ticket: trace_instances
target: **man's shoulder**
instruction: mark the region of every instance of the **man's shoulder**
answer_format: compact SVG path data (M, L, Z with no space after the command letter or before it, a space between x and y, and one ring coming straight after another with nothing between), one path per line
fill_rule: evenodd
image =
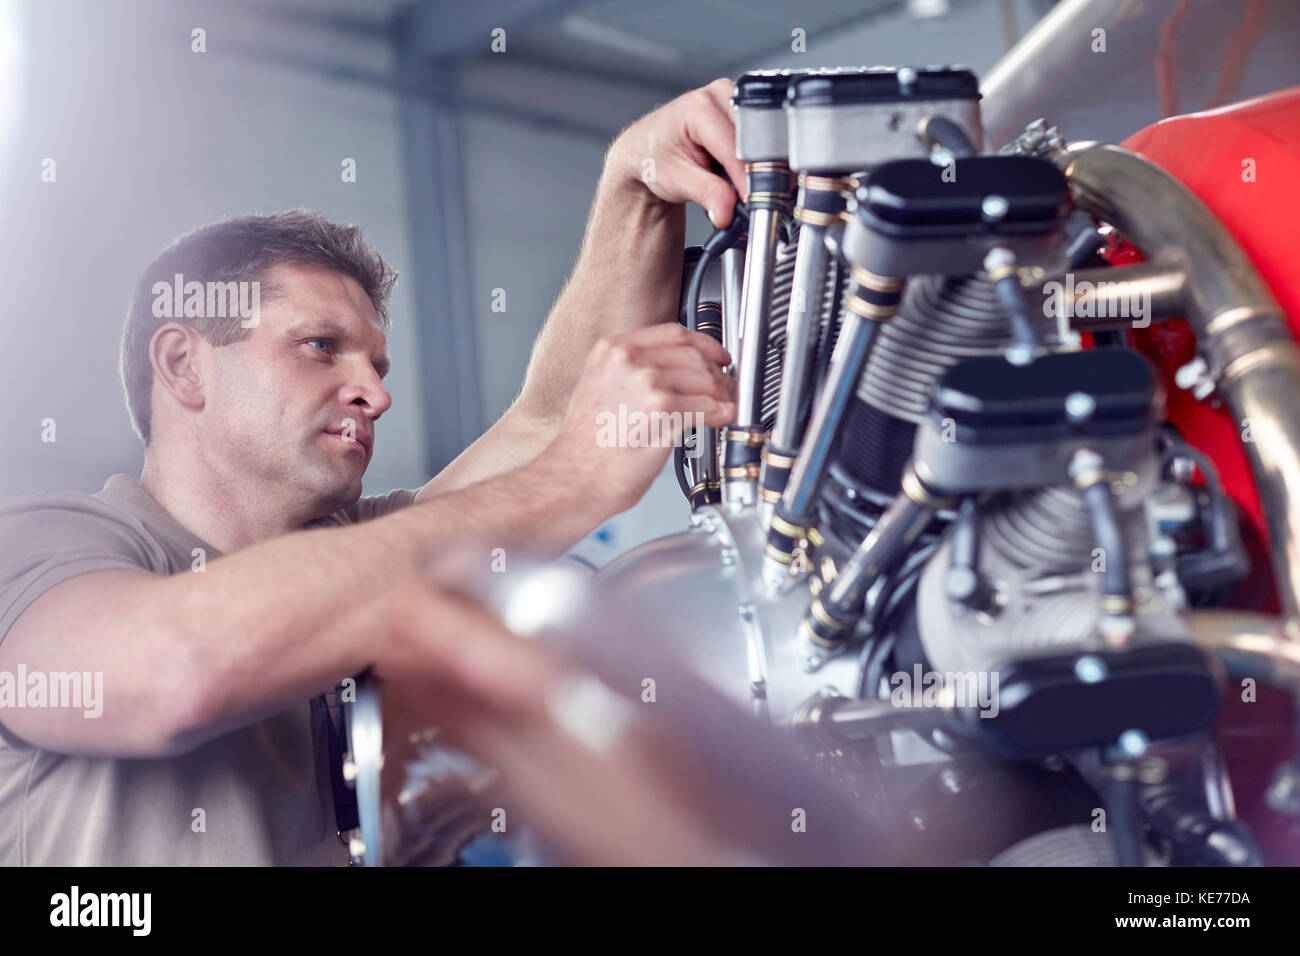
M44 591L72 577L101 570L134 569L164 574L174 572L178 558L170 556L169 547L157 530L149 527L148 513L132 510L128 489L113 479L132 480L124 476L113 476L100 492L91 494L71 491L45 492L18 497L0 505L0 641L19 614Z

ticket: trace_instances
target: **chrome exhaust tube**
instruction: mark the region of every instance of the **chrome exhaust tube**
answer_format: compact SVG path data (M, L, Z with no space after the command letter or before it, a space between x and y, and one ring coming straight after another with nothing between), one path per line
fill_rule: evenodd
M1113 145L1079 144L1056 151L1052 158L1065 173L1077 205L1111 225L1137 246L1150 263L1184 273L1183 310L1220 394L1237 421L1249 423L1252 440L1242 442L1262 502L1286 636L1300 641L1300 350L1289 332L1282 310L1244 252L1200 200L1162 169L1134 153Z

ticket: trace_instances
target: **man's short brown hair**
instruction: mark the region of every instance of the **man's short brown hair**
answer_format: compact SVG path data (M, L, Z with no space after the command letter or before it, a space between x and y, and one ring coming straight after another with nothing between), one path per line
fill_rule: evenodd
M252 332L235 317L181 317L180 303L175 303L174 318L155 316L155 284L172 285L177 274L186 282L213 283L257 282L262 302L278 292L268 278L271 267L282 264L319 265L355 279L367 293L385 330L389 325L387 302L397 275L363 238L359 226L331 223L312 210L296 209L263 216L243 216L204 226L177 239L148 266L138 282L125 319L120 354L120 371L133 428L146 444L150 441L152 370L148 349L155 332L168 321L182 321L193 326L211 345L224 346L245 339Z

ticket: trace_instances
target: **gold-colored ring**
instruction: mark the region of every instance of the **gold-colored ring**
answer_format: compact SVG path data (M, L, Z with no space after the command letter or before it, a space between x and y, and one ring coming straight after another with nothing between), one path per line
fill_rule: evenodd
M771 445L764 445L761 454L761 459L774 467L783 468L791 468L796 460L793 456L785 455L771 450Z
M819 647L829 650L835 650L838 646L836 641L827 640L816 634L808 623L806 619L801 621L799 632L806 641Z
M852 279L860 285L878 292L891 293L901 291L905 283L905 278L879 275L859 265L855 265L852 269Z
M930 491L922 481L915 468L910 464L904 471L901 478L901 488L908 498L917 504L936 509L940 508L950 500Z
M771 515L770 527L778 533L791 538L796 541L805 536L808 530L807 528L794 525L787 521L777 514Z
M794 218L798 221L812 226L827 227L833 226L840 221L840 214L807 209L803 207L796 206L793 212Z
M988 272L987 276L989 283L995 283L1006 277L1018 273L1018 267L1010 264L999 266Z
M722 477L725 479L735 479L754 480L758 478L759 474L759 466L757 463L745 464L747 465L726 467L722 469Z
M793 552L787 553L779 550L769 543L765 545L765 554L779 563L785 565L789 565L793 559Z
M1075 486L1081 490L1091 487L1093 485L1107 480L1106 473L1103 469L1097 468L1089 468L1079 472L1074 478Z
M829 177L806 173L798 173L798 187L817 191L842 193L851 188L851 181L844 177Z
M1132 608L1132 602L1128 597L1120 595L1103 595L1100 602L1101 609L1109 614L1116 615L1124 615L1129 613Z
M765 444L770 436L770 432L755 429L729 428L723 432L723 440L753 447L759 447Z
M781 497L781 492L766 488L762 488L760 491L760 495L765 502L772 503L776 503L780 501Z
M794 201L792 196L788 193L784 193L768 191L750 192L748 199L748 204L752 205L756 203L769 203L779 205L791 205Z
M807 529L807 540L815 547L819 547L824 543L824 539L816 527L811 527Z
M821 624L829 629L836 631L842 631L847 629L848 625L831 618L823 606L820 594L814 597L810 605L810 610L813 617Z
M708 481L702 481L693 486L690 491L690 497L694 496L698 493L702 491L707 493L708 487Z
M754 172L780 172L791 173L788 163L783 161L754 161L745 163L745 170L747 173Z
M893 318L898 310L898 305L884 306L877 305L866 301L854 295L847 298L846 304L849 310L860 317L872 321L887 321Z

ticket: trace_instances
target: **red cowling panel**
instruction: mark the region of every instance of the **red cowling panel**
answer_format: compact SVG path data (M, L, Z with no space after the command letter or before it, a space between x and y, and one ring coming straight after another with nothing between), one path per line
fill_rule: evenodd
M1194 192L1227 229L1250 258L1284 310L1293 335L1300 337L1300 86L1213 111L1172 118L1141 130L1122 145L1159 165ZM1229 680L1218 724L1239 810L1256 835L1270 864L1300 864L1300 828L1294 819L1271 811L1264 796L1274 767L1295 750L1292 703L1286 692L1260 687L1258 701L1244 702L1240 686ZM1133 343L1159 366L1168 394L1169 418L1189 441L1213 459L1227 488L1262 540L1266 540L1260 505L1241 444L1240 426L1223 407L1200 402L1173 384L1173 372L1194 355L1194 338L1182 320L1133 331ZM1276 598L1256 590L1251 598L1231 602L1276 612ZM1132 247L1120 247L1109 257L1115 264L1139 259ZM1258 547L1251 558L1266 579L1267 555Z
M1145 128L1121 144L1163 168L1197 195L1247 253L1285 311L1293 334L1300 336L1300 90L1299 86L1223 108L1169 119ZM1200 402L1173 384L1173 372L1194 355L1194 340L1184 321L1133 331L1135 345L1157 363L1165 379L1170 418L1189 442L1206 452L1216 464L1227 488L1265 541L1262 514L1240 438L1242 424L1232 420L1226 409ZM1131 250L1120 251L1112 259L1115 263L1136 259Z

